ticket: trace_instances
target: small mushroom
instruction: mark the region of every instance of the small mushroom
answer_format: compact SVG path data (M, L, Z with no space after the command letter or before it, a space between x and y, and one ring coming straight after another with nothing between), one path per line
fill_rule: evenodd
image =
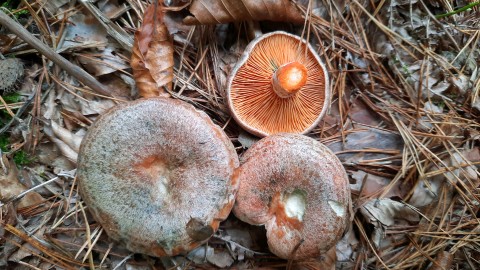
M330 94L327 71L319 57L310 45L299 37L282 31L278 31L263 35L253 40L247 47L229 77L227 90L229 107L235 120L246 130L260 137L283 132L304 134L314 128L325 114Z
M218 228L219 222L227 218L233 205L238 183L232 175L238 164L238 157L232 144L221 128L215 125L205 113L197 110L193 106L177 100L162 98L150 98L122 104L117 106L100 117L90 128L81 145L78 163L79 191L94 218L100 223L111 238L123 244L131 251L156 256L171 256L188 251L207 241Z
M282 133L263 138L246 151L241 158L241 165L236 171L240 184L233 212L239 219L253 225L265 225L267 232L268 244L271 251L279 257L286 259L303 259L316 257L332 248L342 236L349 221L351 203L348 177L339 159L325 146L316 140L302 135Z

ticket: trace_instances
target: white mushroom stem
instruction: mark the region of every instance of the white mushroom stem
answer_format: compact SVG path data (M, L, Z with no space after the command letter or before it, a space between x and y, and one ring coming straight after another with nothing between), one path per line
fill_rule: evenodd
M294 61L283 65L278 68L273 75L272 80L273 89L278 96L282 98L286 98L290 97L296 93L306 84L307 80L307 71L306 67L302 64L298 62Z
M285 196L284 200L285 208L285 213L287 217L291 218L295 218L300 221L303 221L303 217L305 212L306 206L306 196L304 192L298 191L296 191L292 193Z

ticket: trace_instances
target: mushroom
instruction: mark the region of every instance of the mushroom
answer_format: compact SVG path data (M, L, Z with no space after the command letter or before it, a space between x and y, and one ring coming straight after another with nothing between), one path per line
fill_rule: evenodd
M299 37L282 31L277 31L260 36L253 40L247 47L229 77L227 89L229 107L234 118L244 129L260 137L282 132L303 134L308 132L316 126L325 114L330 96L330 91L326 69L319 57L310 45Z
M91 126L82 143L79 154L78 171L79 191L94 218L99 222L110 237L124 245L131 251L156 256L171 256L188 251L207 241L218 228L220 222L228 217L233 205L238 183L233 176L234 169L238 166L238 157L232 144L221 128L215 125L205 113L197 110L189 104L176 100L164 98L150 98L122 104L115 107L102 116Z
M348 177L339 159L325 146L319 142L304 135L281 133L263 138L246 151L240 160L241 164L235 173L238 177L240 184L233 212L239 219L252 225L265 225L266 229L269 249L277 256L286 259L302 259L316 257L332 248L342 236L349 222L351 203Z

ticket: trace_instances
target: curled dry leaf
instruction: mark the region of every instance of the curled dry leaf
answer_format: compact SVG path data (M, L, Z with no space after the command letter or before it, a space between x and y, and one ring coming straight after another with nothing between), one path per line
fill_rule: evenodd
M135 34L134 44L132 50L131 67L132 65L133 75L137 84L140 96L144 97L165 96L170 96L161 88L164 86L168 89L172 89L173 71L173 67L174 63L173 58L173 43L167 28L163 22L163 11L161 5L156 6L153 4L149 6L145 12L142 25Z
M72 133L68 130L60 126L53 121L51 121L50 125L46 125L44 128L45 133L49 138L60 150L63 155L69 160L74 163L76 163L78 155L78 151L82 138L79 136Z
M270 1L246 0L225 0L221 1L201 0L194 0L190 6L189 11L194 16L189 16L184 19L185 24L220 24L237 21L252 20L286 21L297 23L303 23L304 19L301 13L292 1L288 0Z
M77 152L79 151L80 145L83 138L83 137L74 134L70 131L69 130L62 127L55 122L51 120L51 127L53 131L54 134L63 141L71 148Z

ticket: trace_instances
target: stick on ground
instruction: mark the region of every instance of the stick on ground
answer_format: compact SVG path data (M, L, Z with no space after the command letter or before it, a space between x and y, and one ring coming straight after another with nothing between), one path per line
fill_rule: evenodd
M92 76L88 73L79 67L71 63L59 54L55 52L49 47L26 30L23 26L16 22L12 19L6 14L2 11L0 11L0 24L4 26L42 54L43 55L52 61L78 80L98 93L107 96L112 96L111 92L109 91L107 87L99 82Z

